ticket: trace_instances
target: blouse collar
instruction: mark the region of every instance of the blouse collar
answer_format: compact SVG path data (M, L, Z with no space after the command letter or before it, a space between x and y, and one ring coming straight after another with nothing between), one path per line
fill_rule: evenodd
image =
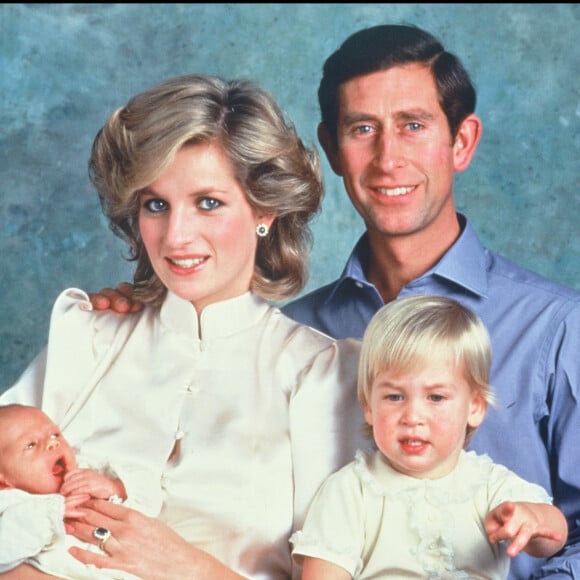
M247 292L234 298L214 303L205 307L198 323L198 317L195 309L191 303L168 291L160 312L161 321L163 325L177 332L206 340L230 336L252 326L259 324L270 308L266 301L252 292Z

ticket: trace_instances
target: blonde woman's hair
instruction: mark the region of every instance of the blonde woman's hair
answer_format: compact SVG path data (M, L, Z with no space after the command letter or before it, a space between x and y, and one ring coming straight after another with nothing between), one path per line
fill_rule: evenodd
M251 289L266 299L281 300L293 296L303 288L308 276L308 258L311 245L311 234L308 223L321 206L323 188L318 154L314 148L306 147L271 95L263 88L250 81L242 80L227 81L215 76L191 74L170 79L130 99L126 106L118 109L112 114L95 138L89 163L89 175L98 192L102 207L113 232L129 244L129 259L137 263L134 277L135 297L145 303L160 305L167 290L155 274L139 233L139 194L166 170L182 147L192 144L214 143L220 146L231 163L236 176L255 212L276 217L268 235L259 239Z
M494 405L494 398L489 381L492 353L489 335L483 323L473 311L450 298L432 295L415 295L390 302L376 312L363 335L358 376L358 398L362 408L367 408L370 400L372 385L377 375L386 369L391 368L406 372L418 366L426 366L431 361L451 358L457 367L463 370L464 378L473 390L478 391L487 405ZM465 446L469 442L475 430L467 426ZM364 430L367 435L372 436L372 429L367 425Z

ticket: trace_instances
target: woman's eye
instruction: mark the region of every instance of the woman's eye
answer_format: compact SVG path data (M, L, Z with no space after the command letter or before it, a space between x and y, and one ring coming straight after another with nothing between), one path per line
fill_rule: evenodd
M158 213L163 211L167 209L167 203L160 199L155 198L147 200L143 203L143 208L152 213Z
M36 442L29 442L29 443L25 445L25 449L32 449L36 446Z
M221 202L213 198L206 197L199 200L199 207L203 210L209 211L214 210L221 206L222 204Z
M445 397L443 395L433 394L429 396L430 400L431 400L434 402L439 402L443 401Z

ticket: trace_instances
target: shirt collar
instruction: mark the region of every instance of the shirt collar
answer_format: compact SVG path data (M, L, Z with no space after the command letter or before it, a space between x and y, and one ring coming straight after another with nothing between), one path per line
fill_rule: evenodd
M448 508L450 504L468 502L476 493L477 489L488 482L491 460L486 456L478 456L473 452L468 452L461 450L456 466L450 473L440 478L434 479L425 478L420 479L400 473L390 466L379 450L372 452L363 453L359 451L356 456L355 467L362 479L368 483L377 495L400 498L404 492L421 492L433 505Z
M433 276L445 279L458 285L469 291L486 298L488 291L487 266L487 254L486 250L479 240L475 231L464 214L457 213L461 228L461 234L437 264L420 277L420 279ZM373 286L366 277L364 270L369 250L367 234L365 232L359 239L352 252L340 277L336 282L327 300L331 300L339 288L349 279L365 286Z

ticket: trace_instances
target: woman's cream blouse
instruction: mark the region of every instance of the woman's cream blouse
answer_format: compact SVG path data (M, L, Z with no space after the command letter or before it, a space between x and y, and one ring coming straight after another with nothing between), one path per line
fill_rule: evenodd
M199 322L193 305L170 293L159 311L148 307L136 315L121 315L111 312L92 312L86 293L72 288L60 294L53 309L48 347L0 400L40 405L61 427L78 452L150 474L133 489L127 489L129 497L161 487L164 497L160 517L195 546L207 551L247 578L275 580L299 575L291 566L289 535L301 527L308 504L325 477L350 460L361 443L358 435L363 419L356 400L356 379L359 349L358 341L336 341L310 328L298 324L252 293L206 307Z

